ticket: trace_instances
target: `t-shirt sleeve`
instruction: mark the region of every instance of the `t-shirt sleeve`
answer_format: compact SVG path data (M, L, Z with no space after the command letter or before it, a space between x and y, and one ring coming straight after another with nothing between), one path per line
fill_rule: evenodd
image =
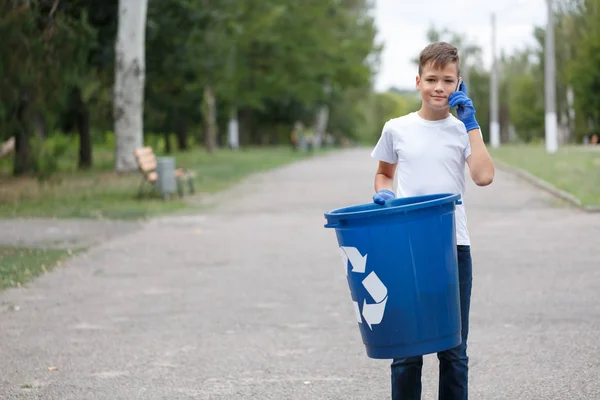
M398 162L398 157L396 152L394 148L394 142L393 133L388 123L386 123L383 128L382 133L376 145L371 154L371 157L376 159L390 164L394 164Z
M467 135L466 146L464 150L464 155L465 161L471 154L471 149L470 142Z

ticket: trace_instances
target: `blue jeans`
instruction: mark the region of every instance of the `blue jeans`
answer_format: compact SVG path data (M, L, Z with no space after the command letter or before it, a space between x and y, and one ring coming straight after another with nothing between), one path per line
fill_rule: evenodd
M462 341L460 345L452 349L437 353L439 361L439 400L468 400L468 367L467 342L469 327L469 316L472 281L472 262L470 250L470 246L463 246L457 246L461 313L461 321L462 327L461 331ZM392 400L420 400L422 391L421 376L423 361L423 356L400 359L394 359L391 365L391 390Z

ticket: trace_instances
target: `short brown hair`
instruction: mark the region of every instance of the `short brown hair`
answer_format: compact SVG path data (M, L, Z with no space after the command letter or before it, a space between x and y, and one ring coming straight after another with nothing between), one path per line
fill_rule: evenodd
M430 63L435 68L445 68L448 64L452 63L456 64L458 76L460 74L460 70L458 49L454 46L445 42L437 42L429 45L421 51L419 59L419 76L421 75L424 67Z

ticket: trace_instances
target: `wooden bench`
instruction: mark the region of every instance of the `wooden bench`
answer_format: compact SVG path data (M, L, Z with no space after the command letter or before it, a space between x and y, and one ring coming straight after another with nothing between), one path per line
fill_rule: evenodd
M155 153L151 147L143 147L135 150L134 153L139 169L143 176L138 193L138 198L142 198L144 193L144 186L149 185L152 189L156 190L156 183L158 182L157 161ZM175 171L178 193L181 198L184 194L183 184L187 183L190 193L195 193L194 182L195 174L191 171L186 170L182 168L177 168ZM167 193L162 195L167 199L169 198L169 194Z

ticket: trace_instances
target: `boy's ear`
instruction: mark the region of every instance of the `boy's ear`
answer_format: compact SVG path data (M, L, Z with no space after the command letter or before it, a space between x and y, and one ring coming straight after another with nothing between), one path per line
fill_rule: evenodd
M416 86L415 86L417 90L420 90L420 77L418 74L416 77Z

